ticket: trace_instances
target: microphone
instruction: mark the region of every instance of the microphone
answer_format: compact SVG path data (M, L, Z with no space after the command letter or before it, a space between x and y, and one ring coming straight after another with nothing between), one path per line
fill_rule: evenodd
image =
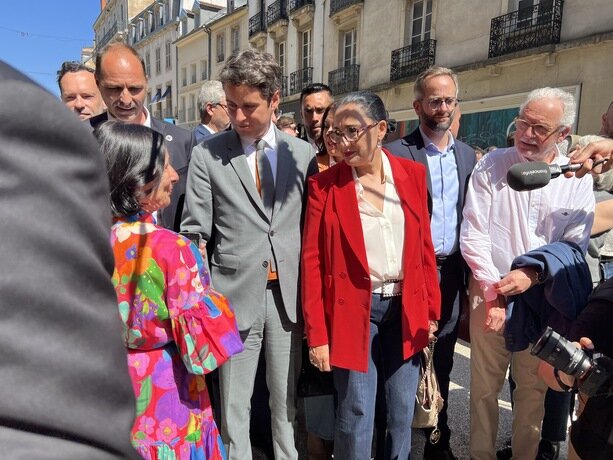
M520 191L528 191L544 187L549 183L552 178L555 178L567 172L574 172L581 168L582 164L568 164L564 165L552 164L536 161L524 162L513 165L507 172L507 180L508 184L513 190Z

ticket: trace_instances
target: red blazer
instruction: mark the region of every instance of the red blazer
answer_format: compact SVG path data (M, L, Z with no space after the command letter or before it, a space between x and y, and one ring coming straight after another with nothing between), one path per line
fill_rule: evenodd
M343 162L310 178L302 248L302 304L308 343L311 347L329 344L331 366L366 372L368 364L371 296L371 284L357 199L351 168ZM427 205L426 173L424 167L416 162L396 157L383 150L388 157L405 218L404 273L402 307L403 357L407 359L428 345L429 320L438 320L440 316L440 295L436 265L430 230L430 221Z

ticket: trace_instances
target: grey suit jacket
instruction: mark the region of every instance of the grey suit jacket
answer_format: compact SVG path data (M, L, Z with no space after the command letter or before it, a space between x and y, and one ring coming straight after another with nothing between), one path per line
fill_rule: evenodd
M428 201L428 208L431 215L432 211L432 199L431 195L432 191L431 178L429 169L424 141L418 128L406 136L385 146L389 151L395 155L413 160L422 164L426 167L427 175ZM458 225L458 235L462 217L462 212L469 179L476 162L475 151L468 145L454 138L455 147L454 154L456 161L459 184L459 193L457 205Z
M112 459L139 458L129 442L135 404L121 332L116 295L110 279L115 264L109 242L110 222L108 179L103 162L90 129L56 99L22 74L0 62L0 258L0 441L0 457L7 459Z
M155 118L151 117L151 128L164 136L165 145L169 152L171 164L177 172L179 176L178 182L174 185L171 200L171 204L166 208L160 211L158 215L160 224L167 228L177 231L179 230L184 202L188 167L190 161L192 149L196 144L195 135L191 132L182 128ZM105 112L90 119L90 124L95 128L100 124L108 120L108 114Z
M228 297L236 313L239 330L249 330L256 317L258 309L264 302L269 260L275 256L281 292L288 318L294 323L301 320L298 292L302 218L306 195L306 178L318 170L310 145L275 129L278 144L274 207L272 219L268 218L248 165L237 132L230 130L208 138L194 148L187 181L186 204L183 215L182 230L201 233L211 249L210 267L211 279L216 289Z

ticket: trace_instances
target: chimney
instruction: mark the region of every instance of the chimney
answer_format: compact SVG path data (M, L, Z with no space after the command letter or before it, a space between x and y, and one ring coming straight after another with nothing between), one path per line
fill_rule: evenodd
M106 5L106 0L100 0L101 7L101 11L104 10L104 9Z

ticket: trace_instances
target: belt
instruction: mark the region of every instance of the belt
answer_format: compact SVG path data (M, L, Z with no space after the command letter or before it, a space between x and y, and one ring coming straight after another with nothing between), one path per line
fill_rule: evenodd
M453 253L448 255L441 256L437 255L436 258L436 262L439 266L451 259L455 259L460 253L461 252L457 251Z
M394 279L390 279L392 280L387 280L382 283L379 287L372 291L373 294L377 294L383 297L389 297L398 296L402 294L402 280Z

